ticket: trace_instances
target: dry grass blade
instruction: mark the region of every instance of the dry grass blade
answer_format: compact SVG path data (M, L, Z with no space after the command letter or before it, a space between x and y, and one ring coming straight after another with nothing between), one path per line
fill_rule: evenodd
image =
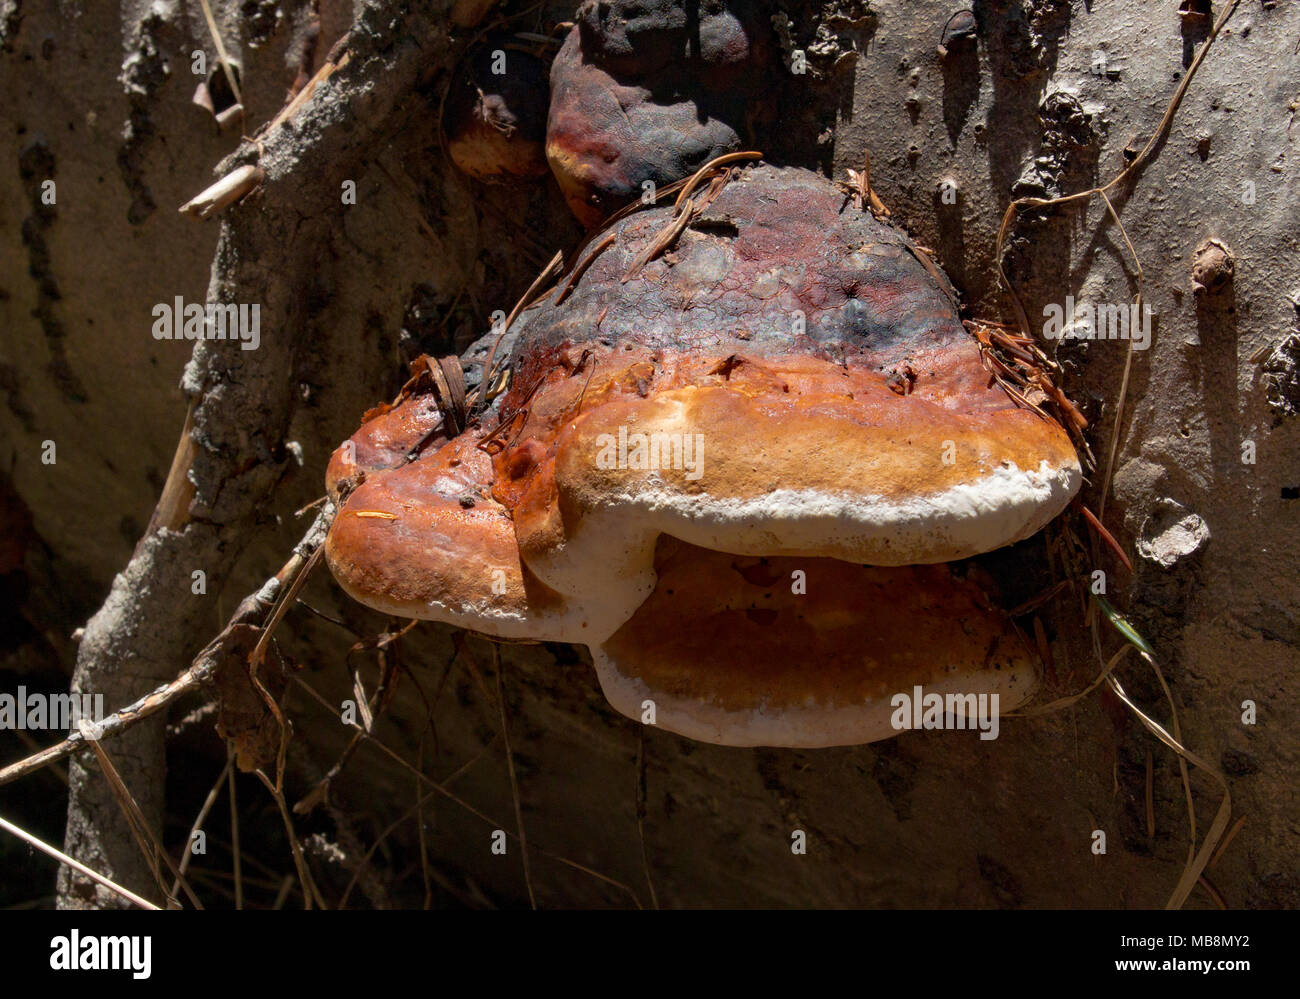
M426 785L493 828L505 830L508 836L517 840L517 836L506 829L505 825L464 800L442 784L430 778L381 741L365 732L354 721L350 727L362 734L366 742L374 747L399 766L411 773L422 784ZM532 850L559 863L586 874L628 895L637 908L642 908L639 898L633 890L625 884L568 858L533 845ZM335 718L334 710L323 696L298 676L293 681Z
M1087 523L1121 560L1130 573L1134 571L1133 566L1127 555L1117 541L1104 526L1098 517L1091 512L1086 505L1082 504L1080 508Z
M1250 363L1257 365L1261 365L1270 360L1272 356L1278 348L1279 344L1266 344L1250 355Z
M492 447L509 447L513 442L514 438L503 444L501 440L514 426L516 422L523 418L515 437L525 429L530 405L534 396L546 382L544 372L537 379L522 401L515 408L501 413L496 427L474 445L477 449L493 453Z
M1130 336L1126 345L1125 360L1117 402L1106 467L1102 482L1099 505L1099 516L1104 517L1106 501L1109 493L1121 430L1132 366L1133 350L1133 340ZM1104 202L1111 217L1118 228L1134 260L1137 271L1137 289L1135 299L1136 314L1140 316L1142 308L1143 273L1137 253L1104 187L1097 192Z
M1196 754L1187 749L1183 744L1143 711L1130 699L1117 680L1112 676L1107 679L1111 689L1136 716L1149 731L1178 754L1179 758L1204 770L1223 790L1223 799L1199 851L1195 851L1195 842L1189 847L1196 852L1187 864L1179 881L1166 905L1167 909L1180 909L1200 878L1215 848L1223 835L1231 814L1231 794L1226 781L1216 769Z
M369 699L366 694L363 680L359 669L353 669L353 696L361 717L362 727L368 732L373 731L373 715Z
M385 632L375 637L354 644L347 654L348 661L357 651L373 648L379 651L381 670L375 693L367 699L359 671L354 670L354 695L358 709L362 716L362 726L366 732L372 731L376 720L386 708L395 690L396 667L389 664L383 650L420 624L420 620L413 620L396 632ZM360 736L354 734L349 743L332 766L310 791L294 804L292 811L298 815L307 815L320 804L329 800L329 789L348 764L361 741Z
M1194 850L1197 834L1196 815L1186 760L1180 755L1178 760L1181 778L1185 794L1190 830L1188 857L1188 865L1194 862ZM1154 657L1146 656L1145 658L1156 675L1171 712L1171 725L1173 737L1181 744L1182 736L1177 708L1171 691Z
M1198 879L1198 883L1211 897L1218 909L1225 911L1229 908L1220 893L1203 873Z
M569 254L567 268L571 266L594 240L618 222L638 212L657 206L662 199L683 189L690 179L686 178L669 184L657 189L654 199L649 201L635 200L617 210L607 217L601 225L587 234Z
M240 826L236 793L235 771L232 763L234 756L233 749L227 745L227 772L231 833L232 873L234 885L234 901L236 910L243 909L243 891L242 856L240 844Z
M715 200L732 178L736 168L728 168L712 178L706 191L694 198L696 217L700 216Z
M264 137L281 124L293 116L305 104L311 99L317 88L335 72L347 65L351 55L346 50L346 34L334 47L320 68L308 82L277 114L270 123L260 130L259 134Z
M298 593L323 555L324 548L323 544L315 547L301 562L293 573L287 591L282 591L249 659L249 679L262 698L275 719L279 728L280 734L276 765L275 787L280 798L283 799L283 781L290 728L279 705L261 681L259 675L269 641L288 608L295 602Z
M1085 688L1077 693L1057 699L1042 705L1035 705L1003 713L1002 717L1032 717L1052 713L1073 705L1087 696L1108 680L1111 674L1121 660L1133 647L1125 644L1116 652L1106 664L1102 672Z
M163 879L159 861L164 862L196 910L204 908L182 873L157 838L115 765L97 739L91 739L89 743L105 777L126 819L133 835L154 876L160 890L167 899L169 908L179 906Z
M481 696L484 704L488 708L495 708L498 703L497 695L489 689L483 678L482 670L476 658L471 651L467 643L466 638L469 633L453 636L453 643L457 650L459 661L464 664ZM488 636L479 635L494 651L497 647L493 639ZM488 722L493 723L499 719L489 717Z
M647 775L645 755L645 725L638 725L638 741L636 765L636 788L635 792L637 825L643 867L652 909L659 910L659 904L651 873L644 827L644 821L647 814Z
M1233 824L1221 841L1217 849L1207 865L1207 870L1212 870L1217 864L1231 842L1244 825L1246 821L1246 816L1242 815Z
M196 866L191 868L190 874L195 882L204 881L211 885L219 885L225 888L224 895L234 901L234 891L224 887L233 880L232 875L228 872L205 867ZM281 882L281 877L266 877L250 876L245 879L249 885L269 892L278 892Z
M243 101L240 86L225 48L223 40L218 30L210 7L209 0L200 0L202 10L206 23L215 45L222 68L237 104L243 106ZM241 122L243 116L241 110Z
M1046 672L1050 676L1054 676L1055 666L1050 644L1048 640L1045 628L1040 617L1036 614L1033 618L1033 630L1035 643Z
M620 280L623 284L637 276L643 267L672 246L691 220L694 213L695 205L693 199L687 199L674 220L660 232L656 238L644 249L639 253Z
M215 803L222 788L226 783L232 770L232 761L229 755L226 763L205 799L185 841L186 845L179 866L179 876L187 875L193 855L192 844ZM173 884L169 895L174 898L181 887L179 877Z
M261 662L265 654L266 647L280 621L296 598L297 594L318 562L323 551L323 546L318 546L289 573L291 581L288 592L282 592L273 608L270 618L263 627L262 632L250 658L252 666L256 668Z
M383 830L358 863L338 905L338 910L344 910L352 892L360 879L361 873L379 848L395 830L407 821L420 815L426 804L439 794L435 789L418 796L416 803ZM482 759L496 743L498 737L495 733L492 738L470 759L442 781L444 785L450 784ZM426 856L422 861L423 876L430 877ZM423 849L424 835L421 821L420 839ZM428 892L428 885L426 881L426 896Z
M717 157L704 165L692 176L685 183L680 190L674 204L674 216L682 214L694 191L703 180L713 172L724 166L735 163L762 159L762 153L758 151L738 151Z
M1 817L0 828L11 833L31 846L84 875L104 887L141 908L151 910L160 910L160 907L119 885L61 851Z
M485 407L488 400L488 393L496 378L497 372L494 363L498 346L519 314L540 296L541 291L549 281L555 280L562 271L564 257L562 251L558 251L537 276L506 318L484 361L479 386L468 404L471 415Z
M1145 757L1145 790L1144 797L1145 803L1147 835L1149 840L1154 840L1156 829L1154 807L1154 761L1152 752L1148 747Z
M948 299L953 309L957 310L960 306L958 299L947 277L938 266L930 255L932 251L928 251L917 245L904 242L903 247L908 253L922 265Z
M1095 467L1095 460L1092 455L1091 450L1083 433L1089 425L1088 421L1059 388L1044 375L1039 375L1034 379L1037 385L1065 417L1067 427L1071 430L1076 441L1082 445L1085 461L1089 468Z
M1007 616L1011 618L1019 617L1037 609L1052 599L1071 584L1068 579L1061 579L1047 589L1007 612Z
M536 910L537 906L534 892L528 855L526 834L515 766L509 736L509 729L503 681L503 670L499 647L493 643L493 663L496 674L497 696L500 714L500 723L516 819L516 824L522 859L524 878L531 907Z
M418 847L424 891L423 909L428 910L432 907L433 897L433 874L429 856L429 846L424 811L426 800L420 794L420 786L417 780L413 786L417 802L416 810ZM424 765L424 756L425 736L433 728L432 711L428 710L427 716L429 723L421 735L417 752L417 766L422 772ZM435 729L435 744L437 738Z
M577 282L600 254L606 249L613 245L616 240L615 234L610 233L595 246L589 255L584 258L578 266L574 267L568 279L562 287L553 304L558 305L562 303L575 286Z
M255 772L275 800L282 818L304 899L304 909L311 909L314 905L322 909L328 908L320 894L312 876L303 851L294 828L289 808L282 792L261 770Z
M345 910L352 892L359 881L362 873L369 864L377 850L398 827L419 813L424 804L438 793L431 791L417 799L417 803L392 822L382 831L363 856L355 865L355 869L341 897L337 907L339 911Z

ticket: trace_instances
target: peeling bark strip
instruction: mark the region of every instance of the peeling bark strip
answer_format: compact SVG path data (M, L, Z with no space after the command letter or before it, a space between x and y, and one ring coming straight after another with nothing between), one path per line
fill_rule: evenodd
M271 497L285 467L285 438L296 404L296 367L307 350L304 300L320 269L319 249L335 219L338 183L411 116L425 112L422 102L409 100L412 90L452 66L446 3L371 2L365 4L349 36L349 61L316 88L296 116L293 129L279 128L265 135L258 164L267 174L254 211L233 208L224 219L207 298L210 302L262 302L266 331L259 350L244 352L237 340L197 342L183 385L193 404L192 461L174 466L163 496L175 496L177 479L193 482L194 497L187 510L154 520L102 606L87 624L76 662L73 692L102 694L110 709L131 702L169 679L197 652L211 610L190 591L190 572L201 566L211 579L225 579L248 538L249 530ZM66 851L117 882L149 895L157 889L102 773L73 760ZM127 731L114 742L114 755L126 784L153 828L161 828L165 756L163 720L160 715ZM65 869L59 879L59 906L67 908L116 906L120 898ZM217 169L224 176L250 159L247 146Z

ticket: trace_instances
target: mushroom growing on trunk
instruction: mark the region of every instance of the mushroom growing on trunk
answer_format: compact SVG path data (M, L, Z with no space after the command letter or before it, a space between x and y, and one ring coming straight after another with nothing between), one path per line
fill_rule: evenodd
M770 42L760 5L752 0L712 0L692 5L673 0L587 0L576 13L577 22L551 66L551 100L546 132L546 157L572 211L589 229L598 226L611 212L647 193L647 184L660 187L687 176L716 157L742 148L747 124L761 103L765 84L770 84Z
M726 745L825 746L867 742L893 735L891 697L919 685L939 694L999 694L1003 711L1026 701L1036 684L1036 659L965 559L1028 538L1063 510L1082 482L1078 458L1063 428L1012 400L984 369L978 345L961 324L948 282L898 230L847 206L839 188L810 171L762 165L726 173L682 206L649 207L618 220L562 283L521 315L498 348L511 385L463 429L445 404L436 375L412 381L396 409L371 418L331 462L331 490L353 483L328 537L326 554L336 579L354 598L389 613L441 621L495 636L581 643L590 647L603 690L615 708L635 718L653 701L656 725L697 739Z
M449 154L458 168L481 181L495 182L546 175L544 141L548 102L548 87L544 63L532 54L487 43L480 47L458 72L449 91L443 125Z

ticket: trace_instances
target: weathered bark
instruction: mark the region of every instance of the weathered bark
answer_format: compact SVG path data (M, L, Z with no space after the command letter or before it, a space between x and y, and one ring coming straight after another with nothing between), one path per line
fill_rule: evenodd
M261 189L224 218L207 298L208 302L260 304L262 331L258 349L246 351L241 340L200 341L184 377L184 387L193 404L193 426L181 447L191 458L172 467L193 487L188 509L169 509L155 522L114 584L108 600L88 623L78 653L73 690L101 693L110 705L128 703L175 674L204 641L204 601L192 592L192 573L199 569L216 585L225 579L293 455L286 450L287 431L298 403L299 364L319 333L319 300L310 293L319 275L319 256L338 217L340 183L400 124L416 86L447 66L446 4L420 4L391 20L379 5L366 8L348 36L350 64L329 78L289 125L278 127L261 139L260 151L247 146L218 169L227 172L243 161L256 161L267 174ZM149 892L147 869L113 796L92 761L73 760L66 851L126 886ZM140 724L112 745L120 769L147 818L161 826L165 761L162 720ZM59 894L63 906L110 904L116 897L90 882L65 872Z

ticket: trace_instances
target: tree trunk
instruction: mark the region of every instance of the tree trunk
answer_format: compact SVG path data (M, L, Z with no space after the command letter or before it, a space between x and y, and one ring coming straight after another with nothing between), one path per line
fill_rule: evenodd
M551 178L485 186L459 174L442 153L437 121L442 93L478 33L465 3L213 2L214 24L238 73L250 142L190 101L195 86L221 63L200 5L133 2L53 8L0 2L1 112L19 167L0 177L3 446L0 576L10 603L0 654L0 694L20 684L101 693L112 711L174 677L220 629L237 602L280 566L305 527L292 513L321 495L325 461L370 406L393 395L414 355L459 353L515 302L552 254L582 238ZM1187 861L1190 832L1177 759L1104 690L1050 715L1006 719L995 743L921 731L869 746L815 751L716 748L636 725L607 708L584 653L559 645L504 645L498 679L491 645L427 624L380 648L350 646L398 626L348 601L319 570L302 599L355 632L295 606L275 636L299 676L334 707L396 671L373 735L459 799L435 793L391 757L363 743L333 780L323 803L294 817L322 894L335 905L355 874L370 905L526 905L518 843L494 854L492 832L517 825L495 694L501 684L538 905L1145 906L1164 904ZM1188 746L1227 776L1241 830L1205 876L1229 906L1296 907L1300 892L1290 848L1300 817L1295 781L1300 536L1292 527L1300 484L1296 131L1300 8L1247 0L1213 43L1154 158L1113 202L1122 230L1101 202L1017 214L1006 234L1005 265L1036 335L1055 304L1132 301L1138 270L1154 319L1150 348L1134 350L1122 412L1126 343L1062 340L1058 352L1098 461L1083 498L1133 559L1132 574L1098 544L1107 595L1154 647ZM1149 139L1209 31L1168 1L990 0L974 4L977 42L938 49L954 6L932 0L772 1L774 39L785 63L770 83L777 114L753 123L755 144L772 160L844 176L870 156L871 185L899 224L937 255L972 317L1017 322L997 272L998 227L1013 197L1065 195L1108 182ZM175 856L227 753L197 702L103 743L143 812ZM71 761L65 850L130 889L164 901L94 756ZM300 688L290 687L289 802L304 798L344 753L350 732ZM260 306L260 345L155 339L153 308L176 298ZM1040 614L1056 693L1081 690L1101 671L1079 606L1055 599ZM251 858L275 874L293 871L280 817L257 782L240 780L241 836ZM261 187L213 220L199 223L174 209L244 163L264 171ZM1013 595L1027 601L1054 584L1042 541L1006 554ZM572 6L506 4L483 14L496 29L543 36ZM1192 291L1195 250L1214 236L1235 256L1233 280L1210 295ZM1159 681L1133 657L1120 671L1125 690L1155 719L1171 723ZM264 132L294 87L318 71L345 29L338 67L287 120ZM22 782L0 788L0 809L49 828L51 810ZM64 907L119 905L117 896L65 871L57 895ZM1197 769L1191 778L1199 848L1223 791ZM31 749L0 731L6 764ZM213 841L231 837L221 808L208 819ZM277 892L249 887L248 903L271 905ZM807 834L807 854L790 851L794 831ZM0 868L22 862L0 843ZM1188 906L1216 904L1199 888ZM788 72L797 51L810 72Z

